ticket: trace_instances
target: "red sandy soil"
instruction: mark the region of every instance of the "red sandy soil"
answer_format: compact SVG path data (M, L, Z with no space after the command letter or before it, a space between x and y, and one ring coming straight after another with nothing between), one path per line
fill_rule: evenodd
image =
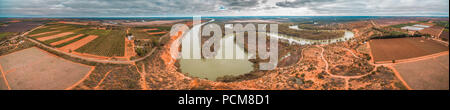
M54 46L57 45L64 43L77 38L82 36L85 34L79 34L79 35L71 37L66 39L51 43L50 45Z
M433 40L429 40L424 38L396 38L394 39L378 39L372 40L369 42L374 61L376 61L376 63L383 62L392 62L392 60L398 60L418 57L432 54L441 52L449 50L448 49L448 47L437 42Z
M33 37L46 34L52 33L59 32L57 29L56 31L52 31L40 33L36 34L30 35L30 37Z
M413 23L417 22L413 20L401 19L380 19L376 20L372 20L376 23L376 25L383 27L387 26L401 24L409 23Z
M13 21L9 21L7 22L13 23L22 22L19 20L11 20Z
M44 41L56 38L63 37L74 33L72 32L66 32L62 33L50 36L37 38L37 40L42 41Z
M74 54L80 56L86 57L93 58L101 60L110 60L114 57L109 57L96 55L92 54L85 53L81 53L73 51L72 50L72 54ZM115 56L114 58L118 61L129 61L129 58L124 56L120 57Z
M448 52L444 53L440 53L436 55L430 56L425 57L420 59L416 59L410 60L407 62L395 64L392 66L396 68L394 70L398 71L399 74L412 89L419 90L448 90L449 88L449 67L448 69L449 63L449 57Z
M81 53L72 51L72 54L79 55L77 56L82 56L92 58L98 59L109 60L111 57L100 56L86 53Z
M144 29L141 31L147 32L148 31L159 30L155 28L150 28L152 29Z
M94 35L90 35L82 39L70 44L63 47L57 49L67 52L69 52L69 50L72 50L73 51L83 46L93 40L97 38L99 36Z
M148 33L148 35L152 35L161 34L168 33L166 32L151 32L153 33Z
M131 57L136 55L136 53L134 49L135 46L133 42L135 41L133 40L128 40L126 37L125 39L125 49L124 54L125 52L124 56L125 55L124 57L128 59ZM130 46L127 45L132 45Z
M429 28L426 28L422 30L419 31L420 33L427 34L431 35L435 37L438 37L443 30L445 28L438 26L433 26Z
M2 69L7 71L4 75L8 82L9 89L18 90L42 90L40 89L49 90L61 90L66 88L80 80L84 76L89 72L93 70L93 67L82 64L77 63L64 59L40 49L35 47L33 47L5 55L0 57L0 65L2 65Z
M169 54L171 53L170 51L171 45L165 45L164 49L165 48L166 48L165 51L167 52L163 52L163 55L161 55L161 59L163 60L166 65L170 65L174 63L175 63L176 59L172 58L173 57ZM169 40L168 44L177 43L175 42L180 36L181 38L181 35L186 31L184 28L184 31L179 31L177 35L175 36L170 36L170 40Z

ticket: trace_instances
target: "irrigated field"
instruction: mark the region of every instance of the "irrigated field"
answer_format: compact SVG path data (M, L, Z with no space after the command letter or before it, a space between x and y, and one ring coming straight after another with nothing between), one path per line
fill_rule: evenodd
M116 56L124 56L124 45L125 31L121 30L112 30L96 29L88 28L90 27L85 25L63 24L49 24L42 28L37 29L29 34L30 38L36 39L49 46L62 49L62 50L71 52L74 51L81 53L91 54L101 56L105 56L109 57Z
M33 47L6 55L0 57L0 69L2 74L0 82L0 90L3 90L8 87L14 90L55 90L53 89L60 90L65 89L75 84L91 71L93 70L93 67L81 64L70 62L72 61L65 60L35 47Z
M93 54L96 55L111 57L114 56L124 56L125 44L124 45L125 41L124 38L126 34L126 32L121 30L105 30L102 32L92 34L94 35L98 35L98 38L77 49L76 52Z
M392 39L374 39L370 41L370 45L372 54L374 58L373 58L375 62L392 62L392 60L398 60L411 58L423 56L441 52L446 51L450 48L437 42L433 40L429 40L424 38L394 38Z

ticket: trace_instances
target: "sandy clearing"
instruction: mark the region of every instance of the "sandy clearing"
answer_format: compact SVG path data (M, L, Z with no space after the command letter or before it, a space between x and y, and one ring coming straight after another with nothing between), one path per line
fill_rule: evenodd
M168 33L166 32L150 32L152 33L148 33L148 35L154 35Z
M52 31L40 33L36 34L30 35L30 37L33 37L42 35L52 33L59 32L59 30L55 30L57 31Z
M84 35L85 34L81 34L74 36L66 39L51 43L50 45L55 46L69 41L75 39Z
M160 30L155 28L151 28L149 29L143 29L142 31L146 32L149 31Z
M62 90L72 85L77 82L85 76L88 72L92 70L92 66L89 66L69 61L35 47L16 52L6 55L0 57L0 64L3 70L8 71L15 69L15 71L12 71L5 75L5 77L8 81L8 83L12 90Z
M63 47L57 49L67 52L69 52L69 50L72 50L73 51L83 46L93 40L97 38L99 36L94 35L90 35L86 37L70 44Z
M63 32L65 33L60 33L55 35L44 37L37 38L37 40L42 41L44 41L56 38L63 37L74 33L72 32Z
M133 40L128 40L126 37L125 40L125 44L124 57L128 59L131 57L136 55L136 53L134 49L135 45L134 46Z

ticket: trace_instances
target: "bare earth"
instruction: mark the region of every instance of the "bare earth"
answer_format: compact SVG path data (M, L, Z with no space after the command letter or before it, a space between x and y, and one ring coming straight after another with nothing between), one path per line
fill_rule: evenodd
M424 38L395 38L393 39L379 39L371 40L370 43L372 54L376 63L381 62L386 62L384 61L392 62L392 60L398 60L411 58L423 56L441 52L446 51L450 48L433 40L429 40Z
M396 64L394 66L399 73L411 88L417 90L449 90L449 55L447 54L445 55L444 55L427 59L411 62Z
M56 38L63 37L67 35L73 34L73 32L65 32L63 33L62 33L50 36L45 37L37 38L37 40L42 41L44 41Z
M0 90L7 90L8 88L5 81L3 76L4 74L3 73L3 69L2 71L0 66Z
M75 50L83 46L93 40L97 38L99 36L94 35L90 35L86 37L70 44L60 48L57 49L67 52L70 50L74 51Z
M93 67L71 62L72 61L65 60L35 47L26 49L6 55L0 56L0 60L1 70L3 70L9 85L13 90L62 90L73 85L81 79L88 73L93 69ZM0 89L4 89L4 87L0 85Z
M59 32L57 29L56 31L52 31L40 33L36 34L30 35L32 37L46 34L52 33Z
M79 34L79 35L71 37L66 39L51 43L50 45L54 46L67 42L82 36L85 34Z

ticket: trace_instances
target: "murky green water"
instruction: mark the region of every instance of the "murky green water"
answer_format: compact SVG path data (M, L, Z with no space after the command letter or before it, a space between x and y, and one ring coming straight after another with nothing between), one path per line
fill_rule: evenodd
M219 49L217 54L214 59L179 59L180 69L182 73L187 73L191 76L202 78L205 78L211 80L215 80L219 77L229 75L236 76L246 74L254 70L253 63L245 59L237 59L233 58L229 59L222 59L228 55L235 56L235 53L245 54L245 56L251 56L240 47L238 45L236 48L236 44L234 41L234 36L228 36L221 39L223 45ZM343 37L334 39L326 40L315 40L303 39L298 37L294 37L278 34L279 35L266 33L270 36L279 38L282 40L287 40L291 43L301 44L299 45L316 43L321 44L343 41L353 38L354 34L350 31L345 31L345 35ZM193 41L193 43L201 43L198 41ZM193 28L197 28L201 25L198 25ZM227 45L224 43L231 44L233 45ZM191 48L191 52L195 51ZM202 50L198 49L197 52ZM192 34L192 31L188 32ZM233 47L234 49L229 50Z
M225 42L233 42L233 45L222 45L222 46L218 51L217 55L212 59L180 59L180 68L182 73L188 73L189 75L201 78L206 78L210 80L216 80L216 78L228 75L236 76L248 73L252 71L253 71L253 63L249 61L247 60L249 59L235 59L234 53L234 52L238 53L244 53L246 57L248 54L242 48L238 47L236 47L236 45L233 40L234 40L234 36L229 36L231 37L226 37L220 41ZM233 58L229 59L225 59L225 56L229 56L227 55L234 56ZM235 50L233 53L233 50L229 50L226 48L234 48Z

